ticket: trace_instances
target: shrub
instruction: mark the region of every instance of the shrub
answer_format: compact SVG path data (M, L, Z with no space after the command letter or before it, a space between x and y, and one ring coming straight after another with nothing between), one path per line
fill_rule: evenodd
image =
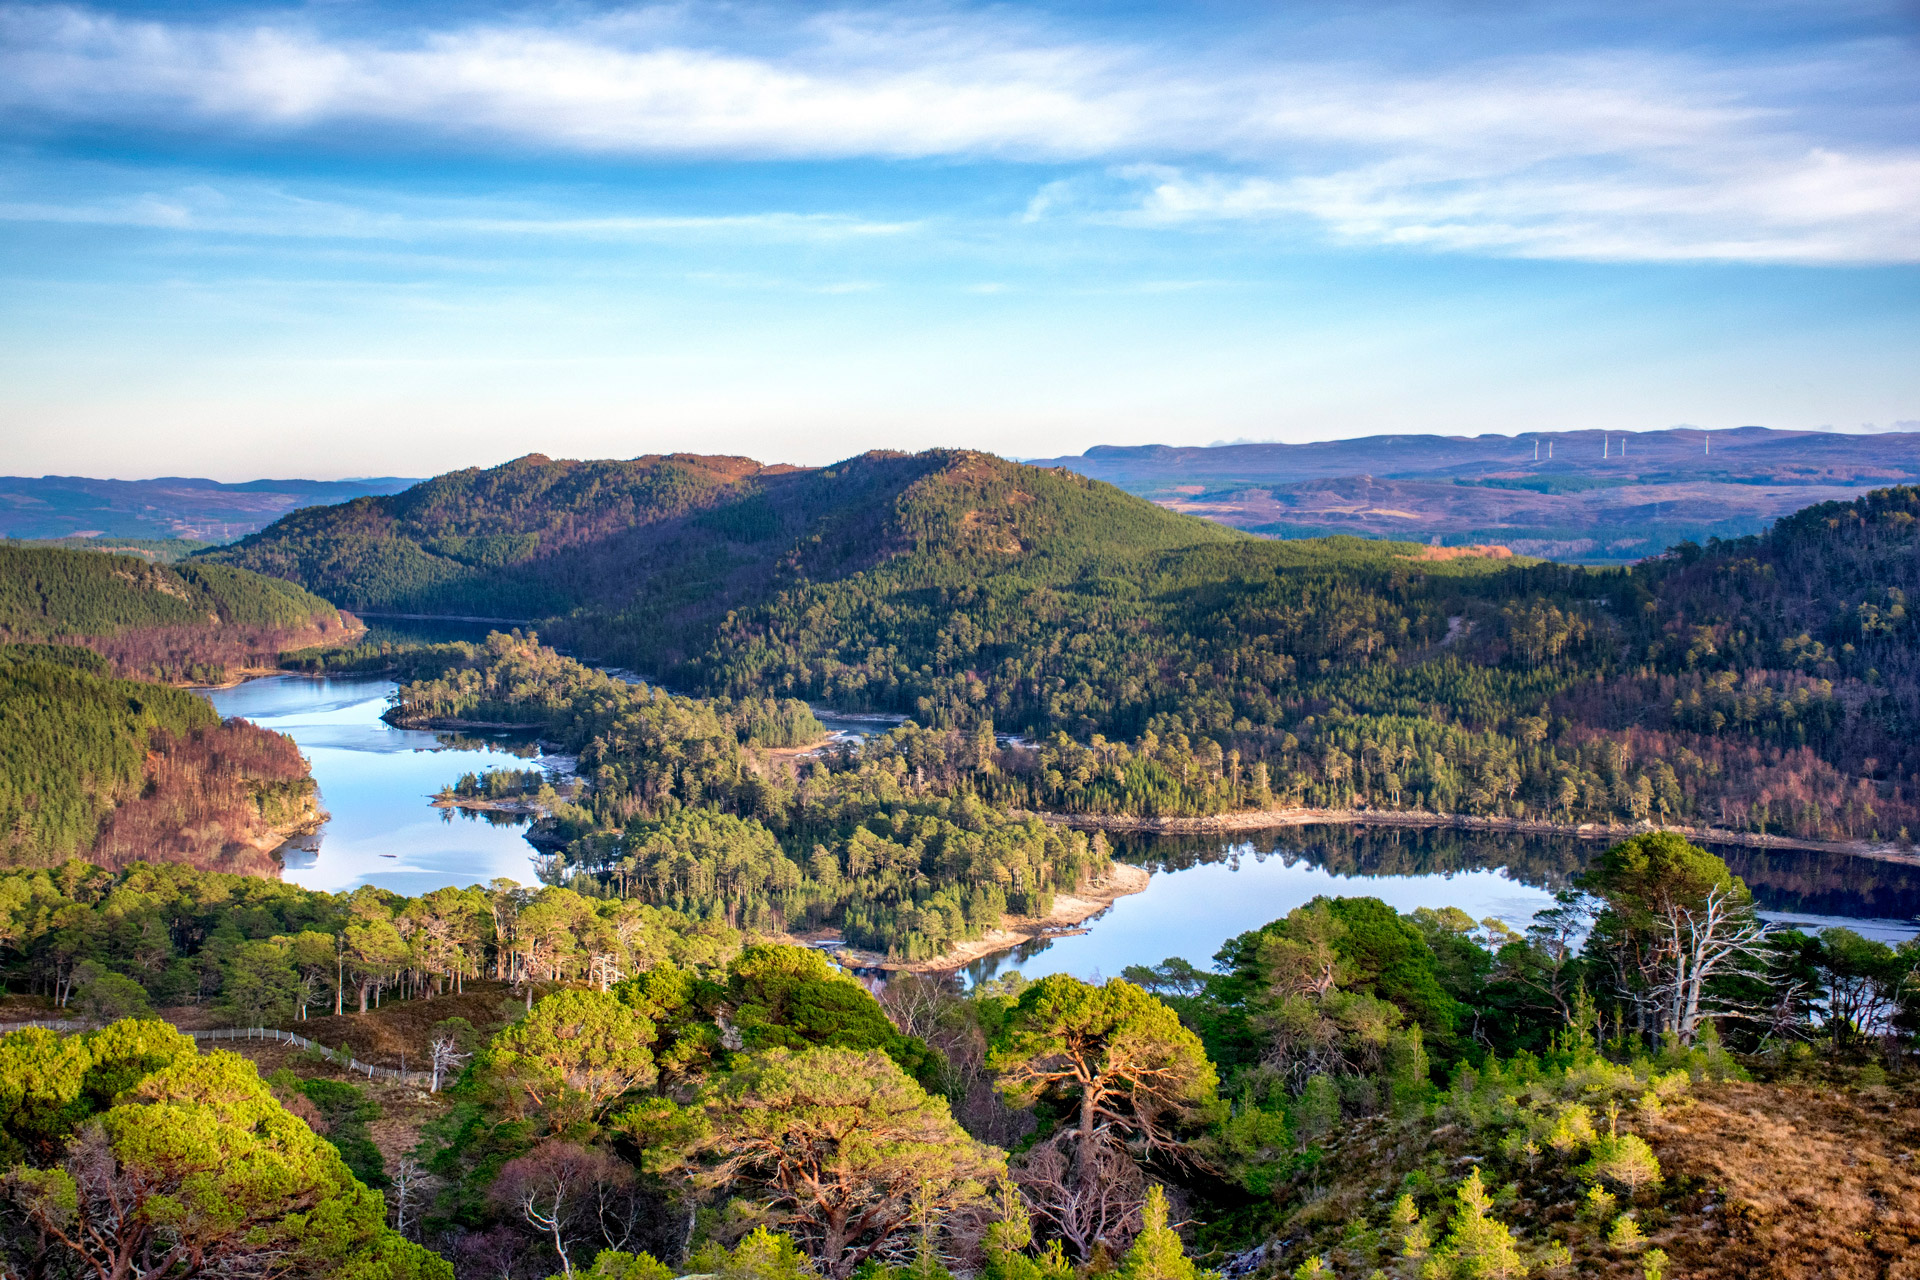
M1591 1183L1603 1180L1623 1186L1632 1195L1637 1195L1642 1188L1657 1185L1661 1180L1661 1169L1658 1161L1648 1144L1638 1136L1630 1133L1616 1136L1601 1136L1594 1141L1592 1158L1576 1171L1581 1180Z
M1615 1250L1628 1251L1638 1250L1646 1244L1646 1238L1637 1221L1631 1213L1626 1213L1619 1216L1614 1222L1608 1233L1607 1240L1608 1245Z

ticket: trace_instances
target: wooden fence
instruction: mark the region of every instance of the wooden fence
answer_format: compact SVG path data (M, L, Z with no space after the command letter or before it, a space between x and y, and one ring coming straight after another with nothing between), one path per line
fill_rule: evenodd
M432 1072L408 1071L358 1061L345 1049L330 1049L298 1034L277 1029L255 1027L186 1031L197 1041L244 1040L270 1040L320 1052L326 1055L329 1061L355 1074L363 1074L370 1079L383 1079L418 1085L431 1090L434 1086ZM77 1020L32 1020L21 1022L0 1023L0 1033L32 1027L67 1032L95 1029L93 1024Z

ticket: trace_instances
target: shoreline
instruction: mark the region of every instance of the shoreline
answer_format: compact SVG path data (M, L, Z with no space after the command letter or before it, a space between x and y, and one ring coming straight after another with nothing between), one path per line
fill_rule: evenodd
M1367 825L1417 828L1435 827L1548 835L1553 834L1596 840L1617 840L1654 831L1667 831L1701 843L1760 848L1836 853L1920 867L1920 850L1904 849L1890 842L1822 841L1722 829L1652 824L1556 823L1529 819L1481 817L1416 811L1286 808L1194 816L1149 818L1130 815L1067 814L1032 810L1042 821L1076 830L1201 835L1278 829L1310 825Z
M208 690L223 690L232 688L253 679L281 675L305 675L312 674L281 666L277 655L270 665L227 667L227 678L216 685L187 680L166 682L178 688ZM368 628L345 610L338 613L345 624L338 635L330 635L323 630L314 644L302 646L303 649L319 648L323 649L344 647L358 642L367 634Z
M458 809L479 812L499 812L534 818L546 816L548 810L531 799L507 799L499 800L474 797L454 797L436 796L431 799L430 806L437 809Z
M1077 892L1056 894L1052 911L1045 917L1004 917L1001 926L979 937L956 944L936 957L920 961L891 961L877 953L849 947L844 950L859 961L857 967L895 973L948 973L978 959L1009 951L1023 944L1071 930L1110 907L1117 899L1146 890L1152 874L1145 867L1115 862L1107 876Z
M397 707L379 717L394 728L414 730L445 730L449 731L472 730L516 731L537 738L548 726L542 723L471 720L449 717L413 716L396 716Z

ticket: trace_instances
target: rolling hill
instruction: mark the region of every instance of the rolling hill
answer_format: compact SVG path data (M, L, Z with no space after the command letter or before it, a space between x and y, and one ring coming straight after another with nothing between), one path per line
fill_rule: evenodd
M1036 460L1035 465L1064 467L1110 483L1166 506L1267 536L1293 538L1340 534L1461 544L1503 544L1522 554L1572 561L1618 562L1642 558L1675 543L1758 534L1773 520L1818 502L1851 500L1875 488L1920 481L1920 434L1857 435L1746 428L1725 431L1553 432L1465 437L1394 435L1304 444L1244 444L1207 447L1098 446L1079 456Z
M116 870L136 862L182 861L200 868L270 876L278 871L272 852L290 834L318 821L317 795L305 761L290 739L238 720L224 724L206 701L186 690L114 677L107 660L87 650L62 645L0 645L0 867L51 867L74 857Z
M200 559L287 578L359 612L467 616L508 621L561 619L575 641L596 654L662 673L697 657L732 610L757 608L805 587L878 575L890 593L969 584L988 578L1065 582L1104 560L1193 546L1255 541L1208 522L1168 512L1075 474L1028 468L983 454L939 451L914 455L873 453L826 468L767 467L746 459L676 455L620 461L555 461L535 454L492 470L455 472L394 495L299 512L236 544Z
M154 564L142 558L85 551L0 545L0 643L33 642L83 646L105 656L121 674L168 680L218 681L228 668L271 664L282 649L326 643L343 637L354 627L327 602L287 582L213 563Z
M299 513L208 559L283 574L366 610L523 619L581 658L630 667L691 692L738 697L798 697L910 715L922 724L1064 734L1092 748L1050 744L1019 789L1039 804L1114 813L1209 813L1257 801L1583 820L1649 818L1858 840L1920 829L1920 753L1909 731L1920 702L1907 597L1916 589L1918 488L1811 506L1761 536L1679 549L1630 569L1588 569L1493 553L1346 537L1289 541L1256 538L1162 508L1071 472L946 451L871 455L810 471L683 455L618 462L558 462L538 457L439 478L401 494ZM1158 763L1127 772L1095 738L1131 743Z

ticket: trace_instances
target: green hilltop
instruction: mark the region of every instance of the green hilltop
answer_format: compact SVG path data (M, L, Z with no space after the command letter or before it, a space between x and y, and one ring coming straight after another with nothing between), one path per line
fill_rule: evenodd
M270 656L291 645L320 643L344 633L346 624L331 604L292 583L219 563L156 564L138 556L56 548L0 545L0 642L52 642L82 645L104 655L124 674L170 679L217 677L227 665Z

